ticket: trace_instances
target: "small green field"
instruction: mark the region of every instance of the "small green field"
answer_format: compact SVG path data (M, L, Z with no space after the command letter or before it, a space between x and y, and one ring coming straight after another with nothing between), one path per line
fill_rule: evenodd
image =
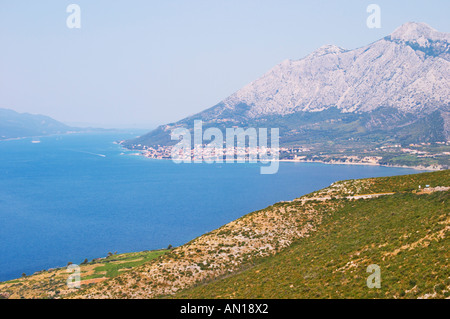
M59 298L72 291L68 290L67 285L67 280L70 274L65 267L49 270L45 270L32 275L4 282L0 282L0 300L6 296L9 298ZM147 251L131 253L117 254L110 254L108 257L96 259L90 262L80 264L80 278L82 287L86 287L105 280L110 279L137 266L144 264L165 254L168 250L157 250L153 251Z
M118 275L122 272L132 268L143 264L164 254L168 250L158 250L154 251L149 251L132 253L128 253L117 255L113 255L94 263L94 264L98 263L98 267L94 267L94 273L87 276L83 276L83 280L108 277L106 278L112 278Z

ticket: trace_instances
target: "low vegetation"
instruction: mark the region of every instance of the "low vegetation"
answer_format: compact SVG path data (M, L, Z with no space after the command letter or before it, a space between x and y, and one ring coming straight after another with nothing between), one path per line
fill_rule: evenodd
M300 239L288 248L275 256L262 259L252 268L230 277L193 288L176 294L174 298L446 298L450 296L449 259L450 240L446 236L449 230L450 220L448 207L449 191L419 195L407 193L355 201L335 200L342 205L336 212L327 212L323 217L323 222L310 237ZM368 289L366 282L368 276L367 267L372 264L378 265L381 270L381 289Z

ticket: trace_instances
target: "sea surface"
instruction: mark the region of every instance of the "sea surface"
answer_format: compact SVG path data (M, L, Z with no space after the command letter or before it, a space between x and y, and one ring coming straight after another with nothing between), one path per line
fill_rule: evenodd
M412 169L349 165L329 165L317 163L280 163L278 174L261 176L259 164L244 163L210 164L176 164L169 160L157 160L136 156L136 152L125 150L113 142L136 136L136 132L117 132L113 133L75 134L5 141L0 141L0 282L45 269L64 266L69 262L80 263L86 258L91 259L105 256L110 252L129 252L165 248L169 245L178 246L252 211L264 208L278 201L291 200L302 195L327 186L337 180L416 173Z

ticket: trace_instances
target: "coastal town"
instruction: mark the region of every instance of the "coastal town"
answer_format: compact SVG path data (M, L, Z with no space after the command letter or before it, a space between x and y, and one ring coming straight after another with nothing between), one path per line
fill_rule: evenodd
M294 162L318 162L332 164L375 165L415 167L421 169L437 170L449 168L450 158L450 142L443 142L412 144L406 146L398 144L386 145L378 147L372 150L365 149L358 152L338 151L334 150L329 152L323 151L316 152L313 148L300 146L282 147L276 149L268 147L224 147L219 149L209 148L207 144L197 146L189 150L183 150L178 153L177 159L186 162L224 162L228 161L247 162L253 162L267 160L271 161L276 160ZM138 144L128 147L132 150L139 150L140 154L148 158L157 159L172 159L173 146L165 146L159 145L154 147Z

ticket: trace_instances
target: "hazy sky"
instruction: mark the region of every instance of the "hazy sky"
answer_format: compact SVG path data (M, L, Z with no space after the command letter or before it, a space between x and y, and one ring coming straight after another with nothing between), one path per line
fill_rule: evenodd
M285 59L300 59L324 44L334 44L350 49L368 44L392 32L395 28L408 21L424 22L441 31L450 32L450 0L430 1L393 1L365 0L322 1L204 0L177 1L173 0L146 1L60 0L47 1L31 0L0 0L0 107L13 109L17 111L44 114L66 123L83 123L106 127L131 127L150 128L158 124L175 121L214 105L246 84L254 80ZM370 29L366 26L367 6L373 2L381 7L381 29ZM69 29L66 24L68 4L77 3L81 9L81 29Z

